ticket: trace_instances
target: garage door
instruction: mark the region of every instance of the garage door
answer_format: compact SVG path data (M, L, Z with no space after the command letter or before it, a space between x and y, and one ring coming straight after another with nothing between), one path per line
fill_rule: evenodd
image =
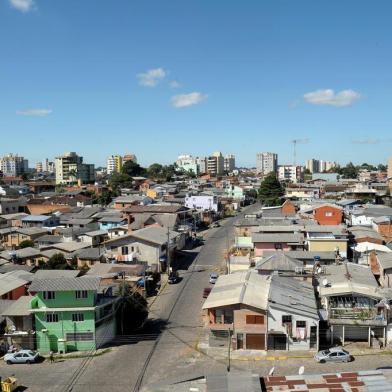
M264 350L265 348L265 335L263 334L247 334L246 337L246 348L249 349Z
M286 335L281 334L283 335L278 334L274 335L269 333L268 338L268 350L286 350L287 346L287 339Z

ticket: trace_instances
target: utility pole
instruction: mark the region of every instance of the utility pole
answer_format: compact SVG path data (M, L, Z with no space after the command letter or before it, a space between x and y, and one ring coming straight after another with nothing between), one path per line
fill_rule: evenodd
M228 332L228 359L227 372L230 372L231 364L231 327L229 327Z
M170 274L170 241L170 230L168 225L167 230L167 271L168 277Z

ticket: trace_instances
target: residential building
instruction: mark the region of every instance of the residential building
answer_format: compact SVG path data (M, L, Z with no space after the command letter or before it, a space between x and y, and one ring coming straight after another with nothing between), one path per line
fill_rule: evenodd
M83 163L83 157L78 155L74 152L68 152L61 156L55 158L55 162L56 180L56 184L61 184L70 185L79 181L81 184L94 182L95 178L94 165L92 164L87 164Z
M115 172L118 173L120 173L122 168L123 162L123 160L121 156L117 155L112 155L107 158L107 174L109 175Z
M196 175L200 174L199 173L199 166L197 162L198 158L194 158L192 155L186 154L181 154L183 155L179 155L176 161L177 166L181 169L182 169L186 172L192 172Z
M315 226L306 227L306 236L305 240L308 251L315 252L319 251L326 252L335 252L335 254L340 256L343 258L347 258L347 252L348 234L344 228L345 227L327 226Z
M195 209L201 211L213 211L218 212L219 206L218 200L217 196L209 195L194 195L188 194L185 198L185 207L189 208L190 209Z
M278 156L276 153L266 152L260 152L262 153L257 153L256 158L256 169L257 173L259 173L263 175L266 175L272 172L275 173L277 172L278 162Z
M303 181L303 166L293 165L279 165L278 168L278 179L281 181L286 181L294 183L297 183Z
M156 267L159 271L163 269L163 265L167 260L167 244L169 239L169 251L172 256L175 249L181 250L185 245L185 235L176 231L168 230L163 227L152 226L137 230L123 236L117 237L109 240L104 243L107 258L119 262L136 263L134 262L144 263L150 266Z
M229 154L224 157L224 171L228 173L231 173L235 168L235 155L231 154Z
M226 196L232 198L236 200L243 201L245 200L245 193L242 187L235 185L229 185L224 188L224 189Z
M17 300L22 296L26 295L26 288L29 282L21 277L14 276L7 273L5 274L0 274L0 299L13 300Z
M326 203L318 206L313 209L314 218L319 225L340 225L343 221L343 208L339 206L331 204Z
M53 227L58 225L59 224L59 220L58 216L54 215L27 215L21 219L22 225L23 228L34 227L38 228L49 227Z
M297 200L305 201L305 200L309 201L320 198L320 189L318 188L304 187L286 187L285 190L285 196L288 198L299 199Z
M265 350L267 345L267 320L268 298L270 282L269 277L255 273L254 271L245 271L232 274L220 276L203 305L206 315L206 322L209 332L209 347L228 347L229 338L229 332L233 334L232 339L230 343L234 349L249 349Z
M15 177L27 173L28 169L28 160L21 156L15 155L11 153L10 154L0 157L0 170L5 177Z
M42 353L54 352L65 353L69 351L87 351L97 349L109 341L115 336L116 330L115 314L118 297L113 297L112 287L104 288L100 286L100 278L93 277L73 278L64 277L58 278L34 279L29 289L30 293L34 296L30 302L30 311L35 315L35 322L37 349Z
M37 173L42 173L43 171L43 166L42 162L37 162L35 168Z
M281 276L277 274L267 275L258 274L255 270L237 272L233 274L220 276L206 300L203 306L208 333L209 347L226 347L230 344L233 350L241 349L252 350L318 350L318 327L319 319L314 291L311 282L297 280L293 277ZM230 332L232 339L228 339Z
M207 173L207 160L209 160L205 157L197 157L196 159L196 163L198 167L199 173L199 174L203 174Z
M311 172L312 174L315 173L319 173L320 171L320 161L315 159L309 159L311 160L307 160L305 164L305 168Z
M344 346L347 341L368 341L369 347L373 337L379 340L385 348L386 342L386 327L389 319L388 304L383 302L385 295L379 287L371 269L366 266L359 265L354 263L347 262L342 264L325 266L325 273L320 273L318 290L324 318L328 323L327 331L330 338L330 345L339 344ZM377 348L381 347L377 342Z
M207 158L207 173L213 176L223 175L224 171L224 158L221 152L214 152L212 155Z
M304 236L299 233L283 233L279 234L269 233L252 233L252 241L254 245L254 256L263 256L263 251L280 250L286 251L291 250L297 250L304 249Z
M137 158L135 154L126 154L125 156L124 154L123 160L122 158L123 162L124 163L128 161L131 161L135 163L137 163Z

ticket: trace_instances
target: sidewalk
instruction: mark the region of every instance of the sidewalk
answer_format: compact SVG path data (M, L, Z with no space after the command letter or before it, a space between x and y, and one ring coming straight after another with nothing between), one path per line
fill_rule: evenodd
M292 351L275 351L253 350L232 350L230 354L231 360L248 361L270 361L285 360L303 358L313 358L316 352L317 351L302 351L298 350ZM219 359L223 360L228 358L228 347L209 347L206 342L200 342L197 346L197 350L215 359ZM360 348L353 348L348 352L355 357L357 356L388 355L392 355L392 351L390 348L384 349Z

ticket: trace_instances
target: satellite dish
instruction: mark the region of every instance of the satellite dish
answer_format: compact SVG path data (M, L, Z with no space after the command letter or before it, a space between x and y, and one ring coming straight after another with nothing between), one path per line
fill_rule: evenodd
M323 279L322 283L324 287L327 287L328 285L329 284L327 279Z
M299 376L300 375L304 374L304 370L305 370L304 366L301 366L298 371Z
M276 368L272 367L269 372L268 374L269 376L273 376L275 369Z
M322 273L322 268L320 267L317 268L317 273L320 274Z

